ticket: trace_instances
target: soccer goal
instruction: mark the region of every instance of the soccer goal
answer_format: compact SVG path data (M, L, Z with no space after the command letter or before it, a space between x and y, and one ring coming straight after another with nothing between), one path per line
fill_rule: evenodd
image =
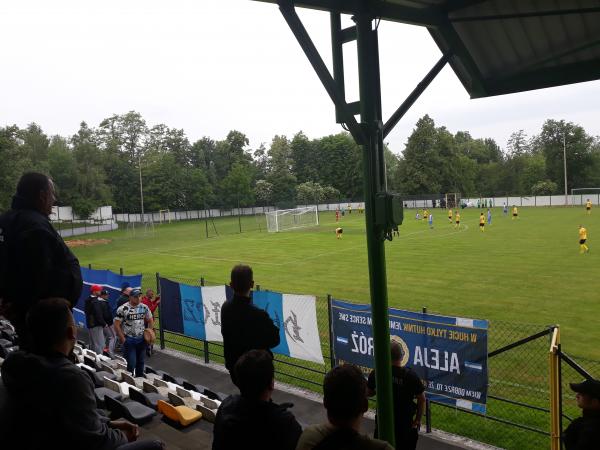
M449 209L454 209L460 207L461 195L460 193L446 193L445 196L446 208Z
M595 205L600 205L600 188L571 188L571 206L581 206L585 205L588 199Z
M155 237L155 232L154 223L152 219L150 219L143 222L128 222L126 231L128 238L140 238Z
M161 209L163 210L159 210L159 223L161 224L164 222L172 223L171 222L170 210L168 209Z
M296 228L317 226L319 224L317 207L315 206L284 210L280 210L267 212L265 214L267 222L267 230L270 232L276 232L285 231Z

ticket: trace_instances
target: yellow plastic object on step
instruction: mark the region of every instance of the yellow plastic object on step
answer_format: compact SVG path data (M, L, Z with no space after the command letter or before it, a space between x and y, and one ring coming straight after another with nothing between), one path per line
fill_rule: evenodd
M160 399L157 403L157 407L158 411L171 420L179 423L183 426L188 426L202 418L202 413L186 406L174 406L171 404Z

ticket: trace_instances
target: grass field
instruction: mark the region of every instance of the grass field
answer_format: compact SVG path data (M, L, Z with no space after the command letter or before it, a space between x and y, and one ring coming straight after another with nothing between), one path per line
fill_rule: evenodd
M401 236L386 244L387 275L390 306L414 310L427 306L429 311L451 315L545 325L560 323L563 347L569 353L600 360L600 331L594 320L600 309L600 237L600 210L588 216L582 208L520 208L520 219L513 221L498 208L493 210L493 222L482 234L478 228L479 209L462 210L462 227L458 231L449 225L445 210L434 210L434 228L414 219L414 211L407 210L404 224L400 228ZM113 239L111 244L74 248L83 266L92 263L95 268L125 269L126 273L144 273L147 286L154 286L153 272L199 280L201 275L211 284L227 282L231 266L241 261L253 267L257 284L272 290L312 294L363 302L369 300L369 290L364 217L355 211L340 220L345 233L340 241L334 238L335 219L333 212L321 212L319 227L275 234L258 231L255 217L243 218L242 229L253 228L257 230L233 235L238 228L237 218L216 219L215 224L220 236L206 239L204 222L181 222L156 226L154 235L132 237L125 229L88 236ZM581 222L588 230L589 254L579 255L577 231Z
M597 245L594 237L600 234L600 210L589 217L582 208L521 208L518 221L503 216L500 209L493 210L493 224L482 234L478 226L479 209L462 210L462 228L457 230L449 224L445 210L434 210L434 228L414 219L415 211L407 210L405 222L400 229L401 236L386 244L387 272L390 306L419 311L425 305L432 312L490 320L489 350L493 350L542 330L545 325L560 324L563 350L570 354L600 360L600 350L596 344L600 335L594 319L600 309L598 292L600 287L600 238ZM202 276L209 285L227 283L231 266L242 261L253 266L256 281L263 289L311 294L319 297L317 314L324 353L328 353L326 295L357 302L369 302L369 292L364 217L355 212L342 218L343 238L337 241L333 232L336 226L333 212L321 212L319 227L276 234L266 233L264 218L242 217L241 226L236 217L215 220L216 237L211 223L208 232L214 237L206 238L206 224L198 221L156 225L154 233L145 234L138 229L134 238L125 225L119 231L86 236L93 239L112 239L109 244L74 248L82 264L116 271L121 267L128 273L143 273L145 287L155 287L155 272L189 283L197 283ZM471 416L458 410L432 405L432 426L508 449L533 450L547 447L549 437L532 429L549 432L548 404L548 338L533 341L489 360L488 417ZM313 368L302 371L277 363L279 380L319 391L324 366L304 362L303 366ZM168 334L168 346L202 356L201 344L189 338ZM572 418L578 414L567 385L568 381L580 380L580 375L565 367L563 392L565 412ZM582 222L588 229L590 254L579 255L578 226ZM221 361L222 347L210 343L211 361ZM598 377L600 364L586 360L584 366ZM496 420L517 423L530 429L519 429ZM311 382L299 381L293 374Z

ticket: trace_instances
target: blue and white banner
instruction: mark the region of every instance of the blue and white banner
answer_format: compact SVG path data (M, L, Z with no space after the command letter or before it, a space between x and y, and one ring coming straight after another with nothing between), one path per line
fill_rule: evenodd
M431 400L482 413L486 413L488 379L487 360L487 336L488 322L484 320L469 319L412 312L389 308L390 335L401 344L404 355L402 363L415 371L425 384L427 397ZM332 322L331 326L336 364L348 362L370 369L374 368L371 307L337 300L331 300Z
M119 297L122 286L126 285L133 288L141 288L142 282L142 275L122 275L106 270L99 270L82 267L81 272L84 285L81 294L73 311L76 324L82 327L86 325L84 306L85 299L89 298L90 292L90 287L95 284L101 286L109 292L109 302L113 311L116 307L116 302Z
M196 287L160 278L160 286L162 314L161 318L164 329L211 342L223 342L221 331L221 309L224 302L234 296L230 286ZM280 344L271 350L275 353L324 364L316 318L316 305L314 296L284 294L268 291L253 291L252 296L253 304L267 312L280 331Z
M201 287L188 285L161 278L160 286L163 326L165 330L176 332L202 340L217 342L222 342L221 325L221 307L228 298L232 298L232 290L227 286L219 286Z
M306 295L285 294L269 291L253 291L253 304L266 311L280 331L280 344L271 350L276 353L308 361L324 364L316 316L316 300L314 296Z

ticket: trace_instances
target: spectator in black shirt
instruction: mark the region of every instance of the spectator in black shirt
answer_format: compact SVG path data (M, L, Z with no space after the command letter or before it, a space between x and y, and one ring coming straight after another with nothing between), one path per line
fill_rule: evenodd
M582 417L575 418L564 431L563 438L564 445L566 450L591 450L600 448L600 380L588 379L580 383L570 383L570 387L576 394L576 398L577 406L582 409Z
M49 218L56 199L54 183L47 175L31 172L23 175L19 180L10 210L0 216L0 314L4 314L13 324L19 337L21 348L29 347L27 329L25 322L27 311L40 299L50 297L61 297L67 299L72 308L76 303L82 290L82 280L79 262L50 223Z
M86 325L88 329L90 348L98 354L102 354L105 344L104 328L108 325L106 321L103 306L99 297L102 290L102 287L98 285L92 285L90 289L91 294L85 301L84 308L86 319Z
M393 400L394 408L396 449L409 450L414 450L416 447L420 425L425 403L424 385L415 372L409 368L402 366L404 353L399 342L392 338L391 343L392 377ZM371 371L368 380L369 397L376 394L375 371ZM377 425L374 436L377 437Z
M222 321L221 330L223 337L225 364L235 385L235 375L233 369L240 356L250 350L259 349L266 350L272 355L270 349L277 346L280 341L279 330L265 311L253 305L250 296L254 284L252 268L245 265L237 265L232 269L230 285L234 292L234 297L223 304L221 312Z
M235 376L241 395L233 395L224 400L217 413L214 426L213 450L222 450L246 448L268 450L294 450L302 431L301 427L292 414L287 409L288 405L278 405L272 402L271 397L274 387L274 368L272 356L266 350L251 350L240 357L234 366Z
M118 308L129 301L129 296L133 288L130 287L129 283L123 283L122 287L121 288L121 293L118 299L117 300L116 305L112 312L113 317L117 316L116 315L116 312Z

